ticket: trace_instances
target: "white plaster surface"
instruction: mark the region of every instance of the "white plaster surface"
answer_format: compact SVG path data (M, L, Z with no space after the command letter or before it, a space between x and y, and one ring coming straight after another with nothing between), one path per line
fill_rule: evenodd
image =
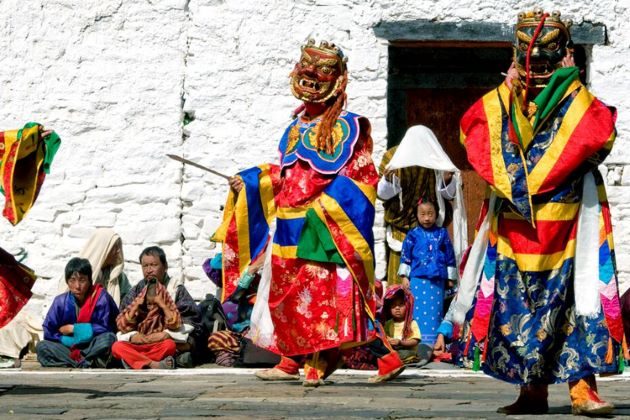
M608 29L609 45L591 48L590 82L593 93L619 109L617 145L606 163L613 166L609 188L622 290L630 280L630 204L630 150L627 133L630 126L630 33L626 29L630 11L622 1L604 0L599 2L496 0L471 1L343 0L254 1L216 0L1 0L0 11L0 129L18 128L28 121L36 121L56 130L64 140L35 207L17 227L0 220L0 245L12 252L23 246L28 252L27 262L41 277L37 286L36 307L56 293L56 280L68 258L79 251L95 227L112 227L123 237L127 272L133 284L141 278L136 258L143 247L157 244L165 247L172 275L183 277L195 299L214 289L200 268L204 259L216 253L208 239L219 224L227 189L225 180L167 159L165 153L177 153L228 174L260 163L276 161L276 147L291 112L298 104L288 90L288 75L299 54L299 46L311 35L332 40L343 47L349 59L348 109L367 116L373 125L374 158L378 164L386 146L387 42L376 37L372 29L378 22L417 19L454 22L467 21L512 22L517 12L539 5L548 10L560 10L573 20L604 23ZM377 222L377 275L384 273L382 235L380 211ZM183 112L193 112L196 120L183 127Z

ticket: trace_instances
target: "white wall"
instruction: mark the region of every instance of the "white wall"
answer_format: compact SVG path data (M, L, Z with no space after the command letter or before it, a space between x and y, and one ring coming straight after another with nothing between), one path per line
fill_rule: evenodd
M630 150L627 133L630 125L630 86L627 81L630 59L630 35L623 24L630 20L630 11L618 1L603 2L487 0L479 2L380 0L225 1L175 0L143 1L101 0L1 0L0 5L0 128L17 128L28 121L37 121L57 130L63 142L36 205L21 224L13 228L5 221L0 222L0 245L11 251L23 246L30 253L26 262L41 276L35 290L42 296L56 293L56 280L69 256L79 251L94 227L112 227L123 237L128 273L133 283L141 278L136 258L143 246L157 244L165 247L173 275L182 274L196 299L213 289L201 270L203 259L214 254L208 239L219 223L227 186L222 179L169 160L164 153L178 153L228 174L276 158L276 146L296 102L288 88L288 75L299 54L299 47L309 35L331 40L342 46L350 61L349 109L367 116L372 121L376 163L380 160L386 144L387 43L375 37L372 27L382 20L432 19L438 21L514 21L517 12L540 5L547 10L558 10L577 22L584 20L603 23L608 27L609 45L592 47L589 82L595 95L619 108L617 145L606 163L612 169L608 177L621 282L630 281L630 225L624 221L630 217ZM184 128L182 124L183 111L194 112L195 120ZM382 242L382 229L375 227L378 240ZM382 261L382 243L376 247Z

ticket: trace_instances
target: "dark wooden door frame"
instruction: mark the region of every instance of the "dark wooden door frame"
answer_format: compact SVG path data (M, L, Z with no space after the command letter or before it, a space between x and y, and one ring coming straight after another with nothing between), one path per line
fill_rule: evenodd
M473 43L512 43L513 35L513 21L508 23L463 21L459 22L439 22L422 19L416 20L390 21L381 21L373 28L375 35L379 38L392 42L402 41L407 42L447 42L451 41ZM607 37L606 26L600 23L583 22L571 26L570 30L574 43L582 45L607 45Z

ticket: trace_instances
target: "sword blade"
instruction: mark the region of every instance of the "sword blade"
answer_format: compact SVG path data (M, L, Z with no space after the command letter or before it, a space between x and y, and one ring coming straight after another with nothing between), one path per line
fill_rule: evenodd
M222 173L199 164L195 162L181 157L176 155L171 154L167 154L168 157L179 162L190 165L208 172L221 177L227 180L231 179L230 178L230 177Z

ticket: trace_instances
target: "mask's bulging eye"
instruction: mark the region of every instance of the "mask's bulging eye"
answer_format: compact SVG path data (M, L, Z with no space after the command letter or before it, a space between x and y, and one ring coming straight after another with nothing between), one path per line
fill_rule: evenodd
M554 51L558 49L559 45L557 43L553 42L551 43L550 43L545 47L549 50L550 50Z

